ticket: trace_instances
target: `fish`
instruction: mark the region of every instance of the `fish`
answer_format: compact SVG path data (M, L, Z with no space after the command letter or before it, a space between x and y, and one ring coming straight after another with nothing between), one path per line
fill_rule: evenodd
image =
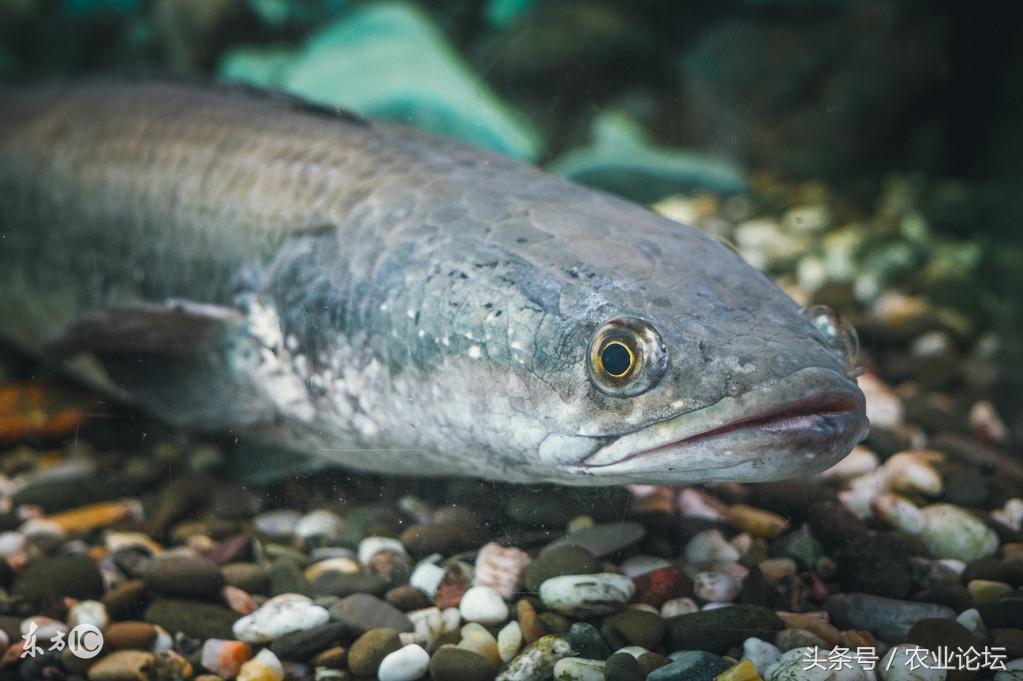
M0 86L0 337L179 428L224 434L281 451L302 465L335 464L354 470L420 476L465 476L510 482L591 485L779 480L824 470L845 456L869 431L863 394L857 386L853 342L838 316L823 308L805 310L720 240L640 206L455 141L268 91L220 84L123 77L95 77Z

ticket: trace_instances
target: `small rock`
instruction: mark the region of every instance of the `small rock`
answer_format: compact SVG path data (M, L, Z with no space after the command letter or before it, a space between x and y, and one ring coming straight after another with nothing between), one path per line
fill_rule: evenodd
M68 613L67 620L68 626L72 628L81 624L86 624L94 626L101 630L105 629L109 623L109 617L105 605L101 602L93 600L85 600L79 602L72 606Z
M713 652L725 652L729 647L739 645L748 638L773 639L775 632L782 630L785 625L774 612L764 607L749 605L734 605L725 607L678 616L665 620L671 650L701 650Z
M1005 663L1005 669L995 673L994 677L994 681L1023 681L1023 658L1018 658Z
M386 628L379 628L369 630L357 639L349 649L348 662L349 667L354 675L367 677L376 675L382 661L385 657L401 648L401 643L397 630Z
M602 660L606 659L611 653L607 643L597 628L587 622L576 622L570 626L565 636L575 656L589 659Z
M558 660L569 656L573 653L567 641L557 636L548 635L541 638L517 655L497 677L497 681L540 681L553 675L553 669Z
M920 536L934 558L954 558L967 562L991 555L997 551L999 544L997 535L980 520L964 510L949 504L935 504L923 508L926 523L923 531Z
M828 661L817 665L808 665L806 660L815 658L827 660L828 650L815 650L811 648L795 648L784 653L777 662L768 669L764 676L765 681L873 681L873 674L864 669L860 665L855 658L850 659L847 666L843 661L843 669L830 669Z
M282 681L285 677L284 667L278 658L268 649L264 648L254 657L243 664L235 681Z
M240 641L217 639L207 639L203 645L201 654L200 663L203 667L223 678L233 678L237 676L242 667L252 656L252 652L250 646Z
M610 573L569 575L547 579L540 585L539 596L545 606L565 615L585 618L607 614L621 609L631 598L635 590L634 582L627 577Z
M459 609L464 619L469 622L476 622L487 625L500 624L507 620L509 612L508 605L496 590L488 586L475 586L466 591L460 602Z
M905 543L895 536L887 534L873 534L855 538L836 554L837 576L847 592L863 592L898 599L906 598L909 594L912 585L911 578L911 568Z
M938 667L932 653L921 654L918 646L903 644L899 644L891 648L884 656L878 666L878 671L883 681L945 681L948 671Z
M742 585L739 579L729 574L718 572L707 571L698 573L693 578L693 591L696 596L706 601L719 602L733 602L739 594Z
M1013 597L991 603L977 604L977 609L986 625L990 628L1008 628L1023 629L1023 598Z
M629 608L609 616L605 619L601 630L604 634L604 638L615 648L623 647L625 644L641 646L650 649L658 647L664 635L664 623L659 614L631 608Z
M400 538L402 544L407 552L415 556L423 556L436 553L446 556L479 546L481 534L478 528L461 524L449 523L429 523L411 526L403 532Z
M140 621L119 621L109 625L104 632L104 643L113 649L151 650L157 638L157 631L155 626L149 623Z
M1013 587L1005 582L975 579L968 582L967 589L973 603L977 604L993 602L997 601L1012 595L1014 591Z
M38 603L46 597L69 597L79 599L94 599L103 595L104 589L103 579L95 563L89 557L76 555L36 559L16 576L12 589L12 594L31 603Z
M381 662L377 674L378 681L414 681L425 675L430 665L430 656L421 646L414 644L409 644L385 656Z
M965 650L971 647L979 647L981 643L964 626L952 619L923 619L913 624L907 636L907 642L912 643L939 654L945 651L960 649ZM964 681L976 675L976 670L972 671L965 668L951 670L948 675L949 681Z
M202 599L214 599L225 584L219 566L201 557L188 557L170 556L158 558L150 562L143 578L145 585L151 590L166 596Z
M380 552L386 551L402 553L405 553L405 549L401 541L392 537L370 536L362 540L359 544L357 555L359 563L365 565L369 565L374 555Z
M330 608L330 616L334 619L344 623L356 632L364 632L374 629L390 629L404 633L413 631L413 626L407 615L387 602L369 594L353 594L343 599Z
M497 673L497 668L479 655L471 651L450 646L443 646L436 651L430 661L429 670L432 681L493 681Z
M523 635L523 639L526 644L532 644L547 633L542 621L539 619L535 609L531 603L525 599L520 599L516 604L516 618L519 623Z
M606 660L604 671L606 681L645 681L645 677L636 658L628 653L619 652L612 655Z
M769 667L779 660L782 652L772 644L755 637L751 637L744 641L742 647L742 658L751 661L760 673L764 674Z
M595 660L573 657L566 657L557 661L554 666L553 673L554 681L604 681L605 675L605 664L603 660Z
M172 633L182 632L188 636L201 639L212 638L233 639L232 628L238 616L230 610L221 606L196 601L173 599L161 599L154 602L146 608L144 615L145 621L158 625Z
M154 654L147 652L126 650L114 652L102 658L88 669L88 681L146 681L150 678L149 673L155 666L156 658Z
M498 653L500 658L503 663L507 663L518 653L522 646L523 640L523 636L519 623L513 620L499 630L497 637Z
M388 588L388 581L383 577L377 574L368 572L350 572L328 571L318 575L310 586L310 593L316 596L336 596L342 598L357 594L366 594L376 596L384 594Z
M497 641L493 634L479 623L467 623L460 631L461 639L458 644L459 648L470 650L482 656L495 666L499 666L502 662Z
M293 527L293 534L303 539L322 538L331 540L338 539L343 531L343 521L338 515L328 510L320 509L307 514L299 519Z
M762 681L758 669L749 659L742 660L715 677L714 681Z
M513 547L506 548L494 542L490 542L481 547L476 558L474 574L474 586L492 586L505 600L510 600L519 589L523 579L523 574L526 567L530 562L530 558L528 554L520 549Z
M585 549L577 546L560 546L543 552L524 569L524 578L526 589L532 592L537 591L543 582L553 577L568 575L593 574L602 571L602 566L592 553Z
M647 677L647 681L712 681L714 677L728 669L731 665L719 656L702 650L692 650L672 654L672 662L651 672Z
M222 576L227 584L242 589L248 593L263 594L268 593L270 585L269 577L265 569L260 565L253 563L237 562L226 564L221 567Z
M440 585L445 575L445 569L431 562L427 562L424 560L415 567L410 577L409 584L414 587L425 593L428 597L432 598Z
M309 629L289 633L276 639L271 643L270 648L279 659L286 661L305 661L342 640L350 639L353 633L352 629L346 624L341 622L329 622Z
M696 564L719 562L734 562L739 560L740 556L739 551L726 540L719 530L709 529L700 532L693 536L686 545L684 552L685 563Z
M669 600L662 604L660 611L661 619L666 619L676 616L696 612L700 609L696 602L692 599L687 597L682 597Z
M727 519L732 525L754 536L773 539L781 535L788 528L788 521L782 516L772 512L741 504L736 504L728 508Z
M297 510L286 509L263 512L252 519L253 528L260 534L273 539L286 539L293 536L296 526L302 516Z
M406 584L389 589L384 596L384 600L403 612L408 612L425 608L431 607L433 602L424 592L410 584Z
M693 595L693 587L691 579L677 566L668 566L643 573L633 579L636 589L634 599L639 602L658 607L670 600Z
M941 605L900 600L859 593L835 595L828 598L825 605L832 623L840 628L865 629L873 632L884 641L897 642L905 641L912 625L921 620L932 618L954 620L956 613L951 608Z
M326 623L330 617L326 609L312 603L307 597L296 594L283 594L269 600L255 612L234 622L233 630L235 638L248 643L264 643L296 631L306 630Z
M639 523L627 521L593 525L571 533L549 545L544 552L551 550L557 547L568 545L580 547L597 557L608 556L642 540L646 533L645 528Z

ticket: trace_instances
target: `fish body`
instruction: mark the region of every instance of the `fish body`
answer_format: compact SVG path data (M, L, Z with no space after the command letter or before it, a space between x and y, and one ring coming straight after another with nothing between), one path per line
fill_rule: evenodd
M79 375L173 423L189 428L224 431L358 469L419 475L468 475L512 481L584 484L780 479L825 468L844 456L867 432L863 401L839 345L769 280L716 240L638 206L494 155L402 127L324 110L292 99L233 88L158 81L90 80L0 89L0 336L36 354L60 358Z

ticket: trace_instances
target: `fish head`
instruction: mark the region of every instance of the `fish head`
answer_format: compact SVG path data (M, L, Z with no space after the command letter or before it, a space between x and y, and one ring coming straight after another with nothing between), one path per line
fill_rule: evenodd
M611 227L589 239L575 239L569 257L574 283L560 290L561 327L554 325L536 346L550 368L542 380L555 393L542 409L549 419L549 433L534 453L538 464L556 472L550 478L577 484L660 483L779 480L821 471L844 457L868 432L864 398L855 381L855 333L824 307L804 309L730 248L699 231L631 207L620 212L629 229ZM560 226L581 217L561 215ZM553 258L546 266L559 267Z

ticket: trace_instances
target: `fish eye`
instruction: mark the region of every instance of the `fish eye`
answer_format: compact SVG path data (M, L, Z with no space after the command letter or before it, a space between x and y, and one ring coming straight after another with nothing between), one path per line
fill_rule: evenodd
M595 387L601 391L612 396L627 397L641 394L657 383L667 366L667 352L659 334L648 322L634 318L619 318L607 322L598 328L591 341L588 362L590 378Z
M858 363L859 349L859 340L854 327L830 307L823 305L813 305L802 310L803 315L812 323L831 348L841 356L846 365L847 371L850 375L859 375Z

